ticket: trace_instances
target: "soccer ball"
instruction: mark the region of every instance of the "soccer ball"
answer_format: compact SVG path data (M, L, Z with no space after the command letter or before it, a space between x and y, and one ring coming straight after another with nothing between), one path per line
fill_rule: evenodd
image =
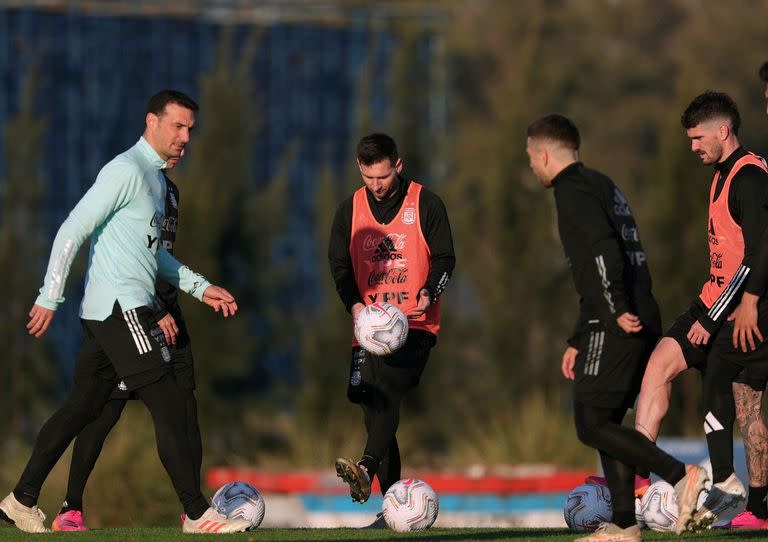
M212 506L228 518L241 518L250 521L251 525L248 530L256 529L261 523L265 514L265 502L259 490L251 485L244 482L232 482L224 485L216 492L212 500Z
M652 530L666 532L674 530L678 519L678 507L673 486L665 481L660 480L650 485L642 498L641 507L644 519L647 526Z
M392 530L400 532L421 531L429 528L437 519L439 504L436 492L424 481L409 478L398 481L388 489L383 499L382 513L386 523Z
M641 530L647 528L647 526L643 515L642 508L642 503L641 498L635 498L635 515L636 521Z
M566 523L571 530L578 532L593 531L603 522L610 522L612 518L611 496L607 487L597 484L585 483L574 488L567 497L564 509L564 516Z
M401 348L405 342L408 334L408 319L401 309L388 303L381 302L366 306L359 314L355 322L354 334L357 340L364 349L376 355L389 355Z

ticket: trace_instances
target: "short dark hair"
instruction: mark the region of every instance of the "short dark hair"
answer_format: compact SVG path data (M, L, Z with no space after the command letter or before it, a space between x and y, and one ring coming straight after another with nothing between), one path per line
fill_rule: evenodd
M383 133L375 133L364 137L360 140L357 146L357 160L362 164L368 166L382 161L388 159L391 165L395 165L398 159L398 153L397 146L393 138Z
M191 98L180 91L165 89L155 94L149 99L147 104L146 113L152 113L157 116L162 116L165 112L165 108L169 103L173 103L196 112L199 108L198 104Z
M571 120L564 116L559 114L549 114L535 121L528 126L527 131L527 136L532 139L545 139L558 142L575 151L579 149L580 145L580 135L577 127Z
M687 130L695 127L705 122L723 117L729 118L732 133L737 136L740 126L740 115L737 106L731 97L727 93L709 90L703 93L693 99L684 112L681 117L682 126Z
M761 80L764 82L768 83L768 61L765 61L760 68L758 73Z

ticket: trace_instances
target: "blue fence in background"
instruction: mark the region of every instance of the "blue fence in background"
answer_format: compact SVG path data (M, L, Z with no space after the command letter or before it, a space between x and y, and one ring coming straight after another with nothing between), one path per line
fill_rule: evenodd
M40 74L35 112L47 120L41 163L37 165L47 185L44 216L51 238L68 212L92 182L102 164L134 143L142 131L146 98L161 88L178 88L198 97L200 76L213 68L222 29L232 31L232 56L237 59L241 45L255 26L226 18L226 12L207 10L208 17L153 14L150 18L138 9L147 3L137 3L137 14L109 14L79 9L0 8L0 127L19 109L22 83L34 65ZM298 159L291 165L290 184L295 208L281 246L300 262L293 303L303 303L315 295L310 277L300 275L310 270L316 258L324 258L324 247L316 247L312 238L312 204L318 171L328 165L340 176L352 158L352 145L359 135L354 133L358 78L367 61L373 78L367 103L374 124L387 131L388 105L388 70L396 35L379 25L376 39L371 41L366 13L357 8L349 24L340 25L274 21L258 25L261 45L249 68L253 83L253 103L260 108L261 127L253 146L252 183L258 186L272 177L288 145L296 145ZM52 331L63 361L71 363L81 336L76 307L83 288L73 280L68 286L67 302ZM270 364L274 371L295 372L289 359ZM423 46L427 62L433 43L426 35ZM0 152L0 183L5 172L5 158ZM419 81L420 92L431 92L429 84ZM200 121L205 123L205 111L201 111ZM434 114L424 122L436 122ZM422 179L430 172L418 172Z

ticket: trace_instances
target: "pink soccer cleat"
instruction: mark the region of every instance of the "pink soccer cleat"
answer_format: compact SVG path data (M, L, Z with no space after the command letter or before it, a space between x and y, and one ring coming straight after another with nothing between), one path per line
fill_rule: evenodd
M651 485L651 481L650 477L646 478L636 474L634 481L634 493L636 498L642 498L650 486Z
M53 531L60 531L73 532L88 531L89 529L85 526L83 521L82 512L78 510L70 510L58 514L52 524Z
M744 530L756 530L765 528L766 520L757 517L751 512L747 510L744 510L736 516L731 521L726 528Z

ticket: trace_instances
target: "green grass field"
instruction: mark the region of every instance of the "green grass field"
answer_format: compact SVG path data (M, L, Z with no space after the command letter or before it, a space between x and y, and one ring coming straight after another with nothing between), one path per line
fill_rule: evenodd
M257 542L339 541L348 542L371 540L423 540L456 542L471 541L561 542L570 542L579 536L562 529L498 529L482 528L460 529L431 529L421 533L405 534L388 531L379 531L352 529L259 529L252 532L229 535L185 535L177 528L104 529L83 533L55 533L47 535L36 535L23 533L11 527L2 527L0 531L0 542L9 541L71 540L84 541L119 541L123 542L142 541L162 542L183 540L187 541L230 540ZM643 532L643 540L719 541L768 540L768 531L721 531L715 530L694 534L685 534L681 538L671 533Z

